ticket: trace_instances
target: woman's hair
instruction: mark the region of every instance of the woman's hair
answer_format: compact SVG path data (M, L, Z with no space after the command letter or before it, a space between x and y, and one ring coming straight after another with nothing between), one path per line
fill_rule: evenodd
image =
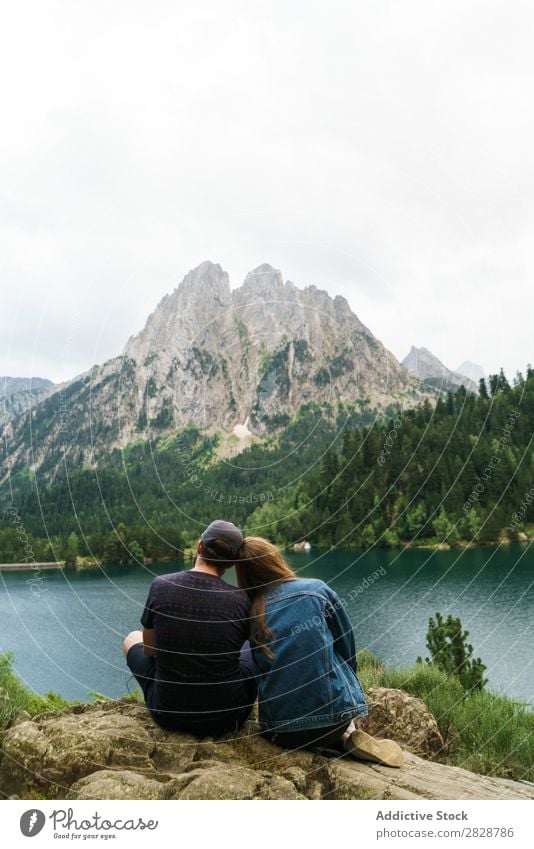
M272 658L272 654L266 643L273 635L267 627L265 621L265 595L268 590L284 581L292 580L297 577L295 573L288 565L278 547L262 537L246 537L240 550L240 557L236 565L236 571L239 586L247 591L252 601L251 614L251 635L254 642L261 646L264 652L268 657Z

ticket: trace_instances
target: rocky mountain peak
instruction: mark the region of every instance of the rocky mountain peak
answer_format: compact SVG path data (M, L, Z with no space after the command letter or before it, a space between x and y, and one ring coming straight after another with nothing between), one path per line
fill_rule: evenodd
M346 318L353 314L347 301L344 297L340 295L336 295L333 302L336 315L340 318Z
M284 282L280 270L274 268L270 265L265 263L260 265L252 271L247 274L244 282L241 288L247 295L253 294L263 297L275 296L280 294L284 287Z
M124 355L141 363L154 354L162 351L175 352L194 342L202 343L205 329L229 309L231 302L231 295L229 277L219 264L206 261L188 273L176 289L161 300L156 309L148 318L144 329L138 335L129 338L124 350Z
M209 261L205 261L194 269L189 271L174 293L180 301L182 305L195 304L199 301L209 303L212 299L219 307L228 307L230 300L230 286L228 274L222 268L220 264Z
M18 377L0 376L0 424L15 418L38 403L52 391L54 384L48 379L37 377L24 378Z
M360 321L342 296L333 297L313 284L303 289L284 279L280 270L264 262L248 273L242 286L231 290L227 276L218 264L203 263L189 273L168 302L163 301L125 353L136 362L138 370L148 363L141 380L160 386L153 403L156 407L165 400L175 422L180 425L191 421L202 426L218 425L230 431L247 420L253 433L269 430L274 422L285 423L304 403L366 400L372 407L386 406L397 397L416 401L421 393L406 371ZM174 294L178 295L178 305L173 304Z
M34 440L31 457L22 446L15 461L21 464L46 462L50 469L56 445L59 463L66 433L73 439L73 455L79 462L139 438L179 430L190 423L213 432L234 433L237 426L256 436L283 428L304 404L355 403L366 409L381 410L395 403L407 407L430 395L358 319L345 299L313 286L302 289L283 279L281 272L268 264L261 264L247 275L243 285L231 291L229 277L219 264L205 261L187 274L178 287L160 301L141 331L129 339L122 355L63 385L61 395L51 395L44 403L38 440ZM12 423L14 440L22 445L25 416ZM59 417L54 407L67 397ZM39 404L32 414L34 422L39 421Z
M468 391L477 392L478 388L474 382L463 375L453 371L446 367L441 360L425 347L417 347L412 345L408 354L401 363L417 378L438 389L446 390L458 388L463 385Z
M468 360L466 360L459 365L456 369L456 373L464 376L473 382L477 383L486 376L485 372L481 365Z

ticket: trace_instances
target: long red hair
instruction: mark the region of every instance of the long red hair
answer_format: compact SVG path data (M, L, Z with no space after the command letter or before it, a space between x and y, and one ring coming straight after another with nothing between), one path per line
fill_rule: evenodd
M268 657L272 658L272 653L266 644L273 636L272 632L267 628L265 620L265 595L269 589L284 581L296 579L297 575L286 562L279 548L268 540L260 537L246 537L240 550L240 558L235 567L239 586L247 591L252 601L251 614L251 636L255 643L261 646L264 652Z

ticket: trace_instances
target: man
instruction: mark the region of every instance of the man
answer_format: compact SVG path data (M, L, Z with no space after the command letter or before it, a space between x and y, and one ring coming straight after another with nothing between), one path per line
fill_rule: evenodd
M131 632L122 643L127 664L143 690L145 701L154 719L161 725L201 736L222 734L238 728L248 717L256 697L255 666L248 642L250 603L246 592L228 585L221 577L238 560L243 538L240 529L228 521L216 520L205 529L198 544L193 569L156 577L152 583L141 621L144 630Z

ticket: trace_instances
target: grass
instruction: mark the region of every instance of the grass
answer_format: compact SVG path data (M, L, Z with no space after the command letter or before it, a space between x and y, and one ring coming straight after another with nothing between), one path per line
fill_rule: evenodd
M26 711L31 717L50 710L61 711L71 703L55 693L49 692L42 696L35 694L26 687L15 674L12 669L12 663L13 659L10 653L0 654L0 730L5 729L21 711Z
M38 695L26 687L13 671L13 657L11 653L2 653L0 657L0 732L6 729L16 717L20 713L24 711L32 717L48 711L55 711L59 712L74 704L81 704L76 700L67 700L58 694L51 691L43 695ZM124 700L131 701L135 703L144 703L144 698L140 688L136 687L123 696ZM87 696L87 701L96 702L113 701L108 697L96 691L88 691Z
M0 732L6 729L16 717L20 713L24 711L32 717L48 711L55 711L59 712L74 704L80 704L80 701L70 701L51 691L43 695L38 695L25 686L12 670L13 658L11 653L0 654ZM136 687L122 697L126 700L138 703L145 703L140 687ZM87 701L97 702L112 701L109 697L95 691L89 691Z
M359 652L359 676L364 689L381 686L401 689L423 700L435 717L445 743L446 762L481 774L520 780L534 781L534 715L525 704L486 690L467 693L455 676L449 676L432 664L418 663L406 668L387 669L381 661L369 652Z

